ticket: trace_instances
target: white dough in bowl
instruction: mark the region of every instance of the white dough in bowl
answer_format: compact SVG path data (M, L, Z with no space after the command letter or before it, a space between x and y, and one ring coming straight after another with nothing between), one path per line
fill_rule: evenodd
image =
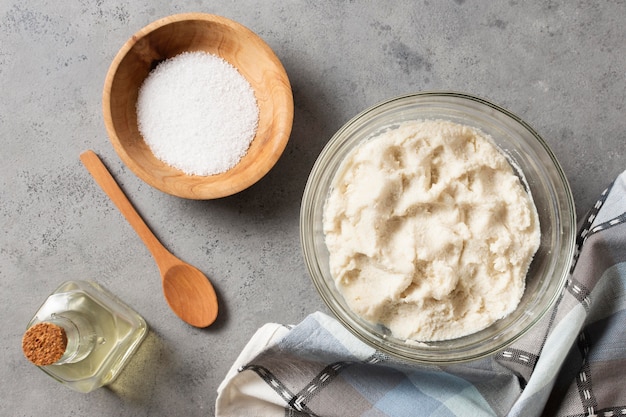
M448 340L477 332L511 313L519 303L525 288L525 277L540 240L539 218L532 199L506 158L488 137L472 127L446 121L415 121L403 123L365 141L349 153L336 175L324 209L324 234L330 257L330 269L337 287L352 310L367 321L387 326L395 337L420 341Z

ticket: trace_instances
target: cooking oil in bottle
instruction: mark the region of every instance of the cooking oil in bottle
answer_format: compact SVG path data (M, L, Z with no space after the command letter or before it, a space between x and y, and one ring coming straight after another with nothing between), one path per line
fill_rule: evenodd
M89 392L114 380L139 346L147 334L148 329L145 320L137 313L112 294L98 284L87 281L68 281L63 284L49 296L29 323L23 339L23 347L26 357L48 374L57 380L80 392Z

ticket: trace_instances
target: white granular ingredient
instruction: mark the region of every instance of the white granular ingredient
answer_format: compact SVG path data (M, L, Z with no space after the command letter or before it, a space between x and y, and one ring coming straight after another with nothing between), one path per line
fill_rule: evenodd
M539 218L534 203L505 157L487 137L471 127L444 121L406 122L365 142L347 156L336 176L324 210L324 230L329 251L331 272L338 288L353 311L368 321L385 325L396 337L424 342L451 339L479 331L514 311L524 293L526 273L540 242Z
M206 176L222 173L236 165L247 152L258 125L259 111L254 93L248 81L231 65L220 57L204 52L186 52L162 62L149 74L140 89L137 104L137 117L139 130L147 144L158 159L188 174Z

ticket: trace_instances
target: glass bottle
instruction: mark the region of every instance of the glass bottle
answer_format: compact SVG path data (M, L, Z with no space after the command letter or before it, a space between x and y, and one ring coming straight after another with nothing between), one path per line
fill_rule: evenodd
M88 392L112 382L132 356L147 334L148 328L144 319L137 313L108 291L96 283L88 281L67 281L56 289L46 300L29 323L23 341L24 353L28 359L53 378L80 392Z

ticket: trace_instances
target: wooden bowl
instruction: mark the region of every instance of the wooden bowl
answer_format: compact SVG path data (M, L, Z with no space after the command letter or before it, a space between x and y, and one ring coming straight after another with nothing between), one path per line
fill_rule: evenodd
M107 73L103 93L103 106L104 120L108 134L115 150L124 163L140 178L155 188L175 196L192 199L214 199L234 194L250 186L262 178L275 164L284 150L290 135L293 119L293 97L286 71L270 47L257 35L242 25L223 17L200 13L189 13L169 16L152 23L135 33L123 46L114 59ZM246 155L229 172L208 176L189 175L164 163L155 157L140 134L137 123L136 104L139 90L145 78L158 63L186 51L204 51L219 56L234 66L249 83L254 91L259 109L258 129Z

